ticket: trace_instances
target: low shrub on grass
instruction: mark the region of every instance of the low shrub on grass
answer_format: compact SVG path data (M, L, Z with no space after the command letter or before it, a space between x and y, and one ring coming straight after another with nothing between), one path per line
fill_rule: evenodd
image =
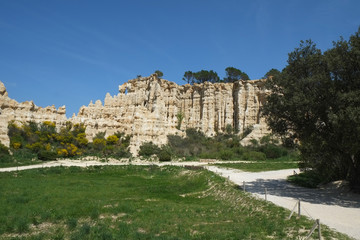
M0 142L0 156L7 155L9 155L9 151L8 147L7 147Z
M139 156L150 157L150 156L158 154L160 152L160 148L158 146L151 142L144 142L140 147L139 153L138 151Z
M57 156L57 153L53 151L43 150L42 150L38 152L37 156L39 160L47 161L52 160L56 160Z
M159 159L159 161L171 161L172 156L171 149L167 146L163 146L160 150L158 154L157 155Z
M261 161L265 161L266 159L266 155L264 153L255 151L249 151L245 152L242 156L242 157L244 160Z
M228 150L224 149L226 150L221 150L219 153L219 155L220 159L225 160L230 160L232 158L233 154L234 153L230 150Z
M266 156L266 158L274 159L277 158L287 155L287 150L280 146L272 144L269 144L259 147L259 151L263 152Z
M314 171L307 171L305 172L290 176L287 179L287 181L300 186L310 188L317 188L321 181L320 175Z

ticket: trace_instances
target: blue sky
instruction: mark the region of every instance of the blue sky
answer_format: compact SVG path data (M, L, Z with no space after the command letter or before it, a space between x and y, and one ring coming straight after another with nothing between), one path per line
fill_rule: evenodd
M231 66L238 68L247 73L252 80L260 78L273 67L280 70L286 66L288 53L298 47L300 40L312 39L320 49L325 50L332 46L332 41L337 41L341 35L346 39L360 27L360 0L285 0L281 1L259 0L248 1L234 0L184 0L180 1L170 0L95 1L87 0L0 0L0 79L6 86L10 97L19 101L34 100L35 104L44 107L53 104L57 107L66 105L68 117L77 112L81 106L98 99L103 100L107 91L112 95L118 94L118 86L138 75L147 76L158 69L162 71L165 79L183 84L182 77L185 71L214 70L223 78L225 68Z

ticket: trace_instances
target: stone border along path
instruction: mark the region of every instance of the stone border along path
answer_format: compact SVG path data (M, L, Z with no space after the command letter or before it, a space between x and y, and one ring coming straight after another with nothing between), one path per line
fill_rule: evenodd
M183 165L202 166L208 170L226 178L238 185L242 187L244 181L246 191L251 193L258 198L265 199L265 187L267 190L267 200L279 206L292 210L299 199L301 202L301 214L314 219L320 219L320 222L338 231L360 240L360 194L355 194L337 189L310 189L292 185L286 182L286 177L293 174L293 170L298 172L298 169L290 169L274 171L258 172L246 172L239 170L208 165L216 162L166 162L162 163L154 162L146 162L137 160L130 163L134 165L144 165L155 164L161 166L166 165L185 166ZM5 168L0 168L0 172L16 171L46 167L65 166L77 166L81 167L107 165L129 165L130 161L123 161L111 160L107 162L101 162L94 160L57 160L59 161L47 162L42 164ZM225 163L223 160L218 163Z

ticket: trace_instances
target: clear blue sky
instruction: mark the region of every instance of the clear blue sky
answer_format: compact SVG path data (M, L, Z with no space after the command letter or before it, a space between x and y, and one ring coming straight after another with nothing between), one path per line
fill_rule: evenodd
M33 100L39 106L54 105L58 107L66 104L68 117L77 112L81 106L98 99L103 100L107 91L112 95L118 94L118 85L139 75L148 76L159 68L164 74L164 78L183 85L182 77L185 71L214 70L223 78L225 67L232 66L238 68L247 73L251 79L261 78L271 68L284 69L287 59L287 54L299 45L300 40L312 39L322 51L330 48L335 40L342 36L346 39L360 27L360 0L285 0L281 1L259 0L246 1L236 0L180 0L130 0L126 1L55 0L0 0L0 79L7 87L10 97L20 101Z

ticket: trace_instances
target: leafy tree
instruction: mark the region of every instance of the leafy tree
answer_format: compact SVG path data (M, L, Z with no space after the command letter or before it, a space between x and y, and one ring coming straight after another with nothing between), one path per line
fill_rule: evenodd
M163 77L163 72L159 71L161 70L156 70L155 72L159 78Z
M203 83L208 82L215 83L220 81L220 79L217 73L212 70L209 71L205 70L201 70L201 71L194 73L195 82L198 83Z
M227 67L225 70L226 74L226 78L224 78L224 82L227 82L232 83L241 79L241 74L242 74L241 70L237 69L233 67Z
M195 81L194 73L191 71L186 71L184 74L183 79L181 80L183 80L189 84L193 84Z
M289 54L288 64L282 72L268 81L268 86L272 93L268 98L263 110L269 125L274 132L284 137L300 141L301 160L304 167L314 169L324 181L343 179L349 180L352 187L359 188L360 184L360 62L360 27L357 33L351 36L349 42L341 39L330 49L323 53L319 50L311 40L301 42L299 47Z
M271 69L265 74L264 78L275 77L279 75L280 73L281 72L277 69L271 68L273 69Z
M244 72L236 68L232 67L228 67L225 69L226 75L225 79L224 77L224 82L228 82L231 83L235 82L239 80L249 80L249 76Z
M241 80L250 80L249 76L244 72L242 72L241 76Z

